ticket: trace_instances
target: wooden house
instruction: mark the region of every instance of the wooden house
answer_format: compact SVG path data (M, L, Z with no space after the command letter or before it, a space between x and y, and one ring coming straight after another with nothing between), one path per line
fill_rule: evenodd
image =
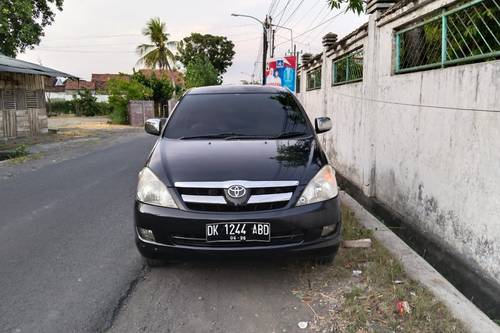
M0 54L0 138L9 138L36 135L48 132L48 122L45 101L45 89L44 85L45 77L66 77L72 79L77 79L76 77L50 68L27 62L11 58Z

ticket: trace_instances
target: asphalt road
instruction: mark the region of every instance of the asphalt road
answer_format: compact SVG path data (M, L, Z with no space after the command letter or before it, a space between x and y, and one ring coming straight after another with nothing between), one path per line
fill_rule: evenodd
M47 164L33 170L26 168L12 178L0 180L0 332L98 332L110 330L117 332L286 332L303 331L296 326L299 321L311 319L311 314L291 292L295 271L300 268L291 264L276 262L189 262L151 270L145 267L133 243L132 209L137 176L154 142L154 137L140 135L62 162Z

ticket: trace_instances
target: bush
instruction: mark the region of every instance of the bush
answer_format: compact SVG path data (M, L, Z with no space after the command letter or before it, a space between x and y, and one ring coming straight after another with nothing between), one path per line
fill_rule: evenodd
M48 111L52 113L62 114L66 114L75 113L75 106L74 101L58 100L52 100L54 101L49 101L49 103L47 103Z
M112 113L112 108L110 104L106 102L97 102L97 99L88 91L83 91L73 100L69 101L61 100L56 100L48 102L48 111L52 113L63 114L75 114L81 116L85 116L108 115Z
M112 108L111 119L113 123L124 124L128 124L128 112L127 108L129 100L148 100L152 98L153 94L152 89L147 87L136 81L123 78L115 78L108 81L109 103Z

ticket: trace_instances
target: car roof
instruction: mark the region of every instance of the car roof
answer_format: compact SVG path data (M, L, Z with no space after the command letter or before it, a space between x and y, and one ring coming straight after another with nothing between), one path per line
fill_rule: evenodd
M278 93L289 92L289 90L285 88L274 86L250 85L220 85L218 86L209 86L194 88L191 89L186 93L190 95L205 94L244 94L267 93Z

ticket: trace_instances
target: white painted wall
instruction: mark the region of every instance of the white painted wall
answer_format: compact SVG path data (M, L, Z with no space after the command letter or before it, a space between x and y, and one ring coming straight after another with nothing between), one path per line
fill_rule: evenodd
M375 197L445 247L468 261L472 267L480 270L486 276L500 283L500 112L475 111L470 109L500 111L500 60L397 75L393 75L393 30L409 20L422 15L449 1L435 1L391 22L386 18L376 21L378 14L371 14L367 38L352 47L363 44L365 53L363 82L331 87L331 61L337 54L328 57L323 63L328 75L323 75L322 90L326 98L326 105L317 91L305 91L306 73L302 72L302 92L298 95L311 118L323 115L331 116L335 127L322 139L332 162L340 173L361 188L367 194Z

